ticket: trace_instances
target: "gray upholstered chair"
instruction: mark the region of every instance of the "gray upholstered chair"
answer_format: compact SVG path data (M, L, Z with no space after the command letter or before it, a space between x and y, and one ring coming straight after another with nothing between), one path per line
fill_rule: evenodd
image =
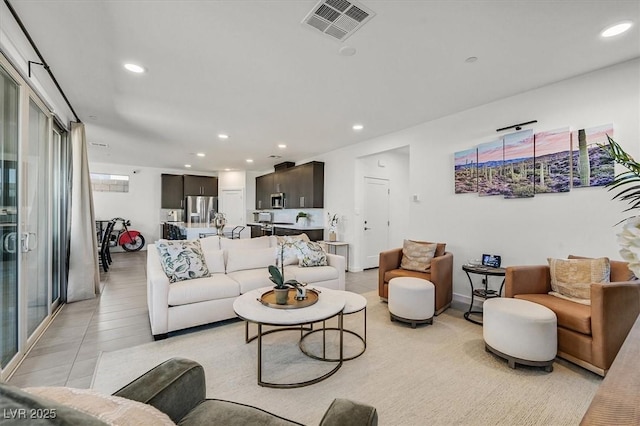
M183 425L217 425L234 426L258 424L263 425L298 425L300 424L252 406L216 399L206 399L205 375L201 365L193 361L180 358L172 358L155 367L114 393L117 396L151 405L169 416L173 422ZM0 408L8 412L21 412L16 410L29 410L41 408L55 409L56 417L51 423L45 419L36 419L28 424L102 425L106 424L98 419L67 406L61 405L27 393L16 387L6 384L0 384ZM377 425L377 413L375 408L344 399L335 399L329 407L320 422L320 426L344 426Z

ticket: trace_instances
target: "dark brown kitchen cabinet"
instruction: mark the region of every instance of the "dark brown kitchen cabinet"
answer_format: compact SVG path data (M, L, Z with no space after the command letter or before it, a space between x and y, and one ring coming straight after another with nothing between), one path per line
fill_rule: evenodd
M297 208L297 202L295 201L299 195L299 184L297 181L298 169L296 166L285 170L275 172L274 174L275 192L284 194L283 208L287 209L292 208Z
M256 178L256 208L262 209L271 207L271 199L270 197L272 193L284 193L284 208L288 209L311 208L324 208L324 163L314 161L297 166L279 170L273 173Z
M168 209L182 209L184 201L183 184L183 176L181 175L161 174L161 208Z
M296 172L292 177L296 183L292 188L292 195L288 204L293 208L324 208L324 163L314 161L295 167Z
M275 192L274 189L274 172L263 176L256 177L256 209L271 209L271 194Z
M184 175L184 196L218 196L218 179L215 177L206 176Z

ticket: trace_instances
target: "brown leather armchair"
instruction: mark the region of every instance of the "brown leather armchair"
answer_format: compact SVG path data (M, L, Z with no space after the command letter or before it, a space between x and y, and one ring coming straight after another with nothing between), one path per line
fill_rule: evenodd
M402 248L393 249L380 253L379 258L379 296L385 300L388 298L388 284L391 279L397 277L413 277L425 279L433 283L435 288L435 315L439 315L451 305L452 293L453 254L449 252L445 252L444 244L439 244L435 254L436 256L432 259L430 272L425 273L416 271L402 269L400 268L402 257Z
M505 296L527 300L546 306L556 314L558 325L558 356L600 375L605 376L640 311L640 281L636 280L625 262L611 260L610 283L591 283L591 305L585 305L547 294L551 290L549 265L533 266L511 266L506 268L505 287ZM568 258L581 258L575 255Z

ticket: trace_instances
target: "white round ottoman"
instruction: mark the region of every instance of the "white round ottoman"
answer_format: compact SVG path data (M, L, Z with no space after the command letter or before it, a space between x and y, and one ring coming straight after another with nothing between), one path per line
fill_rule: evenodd
M395 320L410 323L413 329L418 324L432 324L434 315L435 295L435 288L432 282L423 279L411 277L398 277L389 280L388 299L388 307L390 314L391 321Z
M547 372L554 370L552 365L557 352L557 318L553 311L542 305L524 300L511 298L494 298L485 301L483 307L483 335L485 343L485 349L503 358L507 359L509 367L515 368L515 364L544 367Z

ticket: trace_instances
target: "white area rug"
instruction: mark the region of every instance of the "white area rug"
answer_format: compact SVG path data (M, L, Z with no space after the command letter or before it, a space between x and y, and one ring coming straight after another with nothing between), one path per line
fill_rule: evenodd
M413 329L406 325L390 321L386 305L372 292L365 295L368 299L367 350L361 357L345 362L337 373L320 383L298 389L278 389L264 388L257 385L257 341L244 344L244 323L236 322L123 350L102 353L97 365L92 388L111 393L159 363L171 357L189 358L202 364L207 374L207 396L250 404L305 424L318 424L325 411L335 397L352 399L377 407L380 425L577 425L601 382L598 376L563 360L556 360L553 373L546 373L541 369L522 367L510 369L504 361L485 351L481 327L464 320L461 312L451 309L435 318L434 324ZM299 332L287 331L265 336L263 381L303 381L329 369L334 365L313 360L302 354L297 345ZM362 312L345 317L345 327L362 332ZM357 351L359 341L345 333L345 352L347 356ZM316 333L306 347L318 351L320 333ZM329 338L328 347L334 346Z

